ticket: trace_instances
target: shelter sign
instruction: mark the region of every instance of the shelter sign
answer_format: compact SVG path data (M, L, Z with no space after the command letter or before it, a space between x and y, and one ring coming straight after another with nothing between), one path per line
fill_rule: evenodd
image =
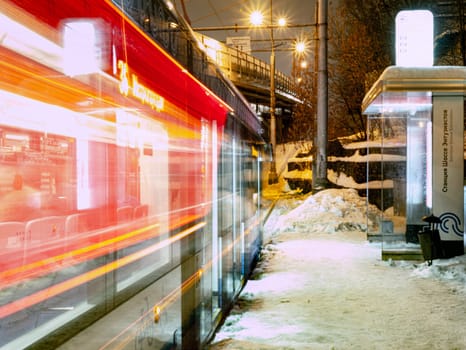
M433 142L432 146L433 154L433 167L432 171L433 183L433 213L441 219L442 223L439 229L442 240L463 240L463 219L464 221L463 162L464 157L463 148L463 94L457 96L453 95L447 96L433 96Z

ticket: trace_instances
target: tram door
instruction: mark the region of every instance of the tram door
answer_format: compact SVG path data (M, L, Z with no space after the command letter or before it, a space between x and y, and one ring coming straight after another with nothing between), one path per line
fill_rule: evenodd
M168 157L167 153L168 145L168 137L161 125L153 120L131 113L120 111L117 116L117 134L118 154L117 163L118 183L116 187L118 192L117 199L118 205L117 214L118 224L124 227L130 222L151 232L151 238L131 247L121 249L118 254L120 258L151 245L165 238L168 233L167 215L168 207ZM153 273L155 269L169 262L169 248L165 247L152 254L140 258L131 265L119 268L116 275L116 289L118 293L133 283Z

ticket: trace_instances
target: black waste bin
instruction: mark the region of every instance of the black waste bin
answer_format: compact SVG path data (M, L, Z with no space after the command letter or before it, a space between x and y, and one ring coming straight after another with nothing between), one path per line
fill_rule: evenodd
M432 263L432 259L442 258L443 254L438 226L441 222L440 218L435 216L433 214L423 217L422 220L430 225L428 227L424 227L423 231L420 231L418 234L419 241L425 262L427 260L429 267Z

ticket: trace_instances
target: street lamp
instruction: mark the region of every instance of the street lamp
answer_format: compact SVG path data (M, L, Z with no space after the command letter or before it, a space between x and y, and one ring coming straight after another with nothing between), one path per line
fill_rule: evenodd
M300 24L288 24L285 18L279 18L275 25L273 19L273 0L270 0L270 21L268 25L264 25L264 15L259 11L255 11L250 14L250 24L246 26L240 26L236 25L232 26L208 27L201 27L193 28L195 32L227 30L250 30L251 26L263 30L263 29L270 30L271 51L270 60L270 142L272 146L272 160L269 175L269 182L270 184L278 182L278 176L276 170L276 120L275 111L276 107L275 84L275 48L276 48L273 29L278 28L296 28L315 27L316 23ZM306 51L306 42L296 40L294 50L279 50L282 51L295 51L301 54ZM290 41L293 39L280 39L280 41ZM255 50L259 52L263 50Z
M303 55L306 50L306 43L303 41L297 41L295 44L295 52L299 55Z
M272 147L272 161L270 167L268 182L270 184L278 183L278 177L276 169L276 122L275 109L276 105L275 86L275 47L273 27L273 0L270 0L270 30L271 44L270 67L270 140ZM258 11L254 11L251 15L250 20L253 25L258 26L262 25L264 16ZM286 26L286 21L283 17L278 20L278 25L282 27Z

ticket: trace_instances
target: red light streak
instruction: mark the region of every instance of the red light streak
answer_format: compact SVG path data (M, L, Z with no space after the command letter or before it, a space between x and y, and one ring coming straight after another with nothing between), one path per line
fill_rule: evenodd
M0 279L9 284L17 282L25 278L33 277L62 268L64 264L71 266L89 259L109 252L115 250L114 244L119 244L118 247L121 248L129 245L141 240L158 236L151 232L146 232L158 227L158 224L153 224L140 229L135 230L104 241L97 243L68 252L55 256L24 265L15 268L0 272ZM71 262L65 262L72 258ZM121 247L121 242L125 243ZM7 286L3 285L0 289ZM138 236L143 235L142 238Z
M102 255L110 253L118 249L124 248L137 242L159 236L162 233L154 233L150 230L157 228L159 224L153 224L101 242L48 258L0 272L0 280L2 283L0 290L12 284L20 281L26 278L36 277L42 275L67 267L71 266ZM199 216L191 215L187 215L178 219L170 226L170 230L183 226L197 219ZM116 247L113 244L118 243Z
M20 299L14 301L6 305L0 306L0 318L6 317L12 314L50 298L60 294L80 285L133 262L157 251L185 237L206 225L206 222L201 222L185 230L170 238L115 261L95 269L78 276L57 284L45 289Z
M155 43L151 37L139 27L132 22L127 20L125 15L121 11L121 9L114 4L111 0L104 0L115 12L119 13L122 18L122 22L128 24L142 36L146 38L155 47L167 58L174 64L183 72L189 75L190 79L194 80L198 85L202 86L205 93L214 98L218 103L221 108L229 111L233 111L233 108L228 105L215 94L211 92L209 88L208 88L200 81L190 73L177 61L162 49L159 45ZM126 28L123 26L123 30Z
M132 107L141 107L136 103L129 105L129 99L125 98L118 100L112 96L104 93L106 84L104 84L104 90L92 90L92 87L86 87L75 80L62 76L55 78L49 78L57 76L51 70L47 70L42 67L36 67L31 65L28 61L21 57L11 53L3 53L0 47L0 66L5 75L7 84L0 82L0 86L13 93L17 93L17 87L24 81L28 81L31 86L29 90L24 95L42 102L67 108L80 113L80 102L84 100L89 101L93 101L93 108L96 112L110 108L126 110ZM165 113L158 113L161 118L167 123L166 128L170 135L181 138L191 139L195 139L200 136L194 134L191 125L183 126L180 122L184 123L188 120L185 109L181 108L166 100L164 107ZM99 78L111 85L118 85L117 81L102 73ZM47 86L47 95L43 94L44 86ZM96 113L92 116L101 118L103 117ZM199 123L198 119L194 119L194 122ZM108 120L108 116L103 118Z

